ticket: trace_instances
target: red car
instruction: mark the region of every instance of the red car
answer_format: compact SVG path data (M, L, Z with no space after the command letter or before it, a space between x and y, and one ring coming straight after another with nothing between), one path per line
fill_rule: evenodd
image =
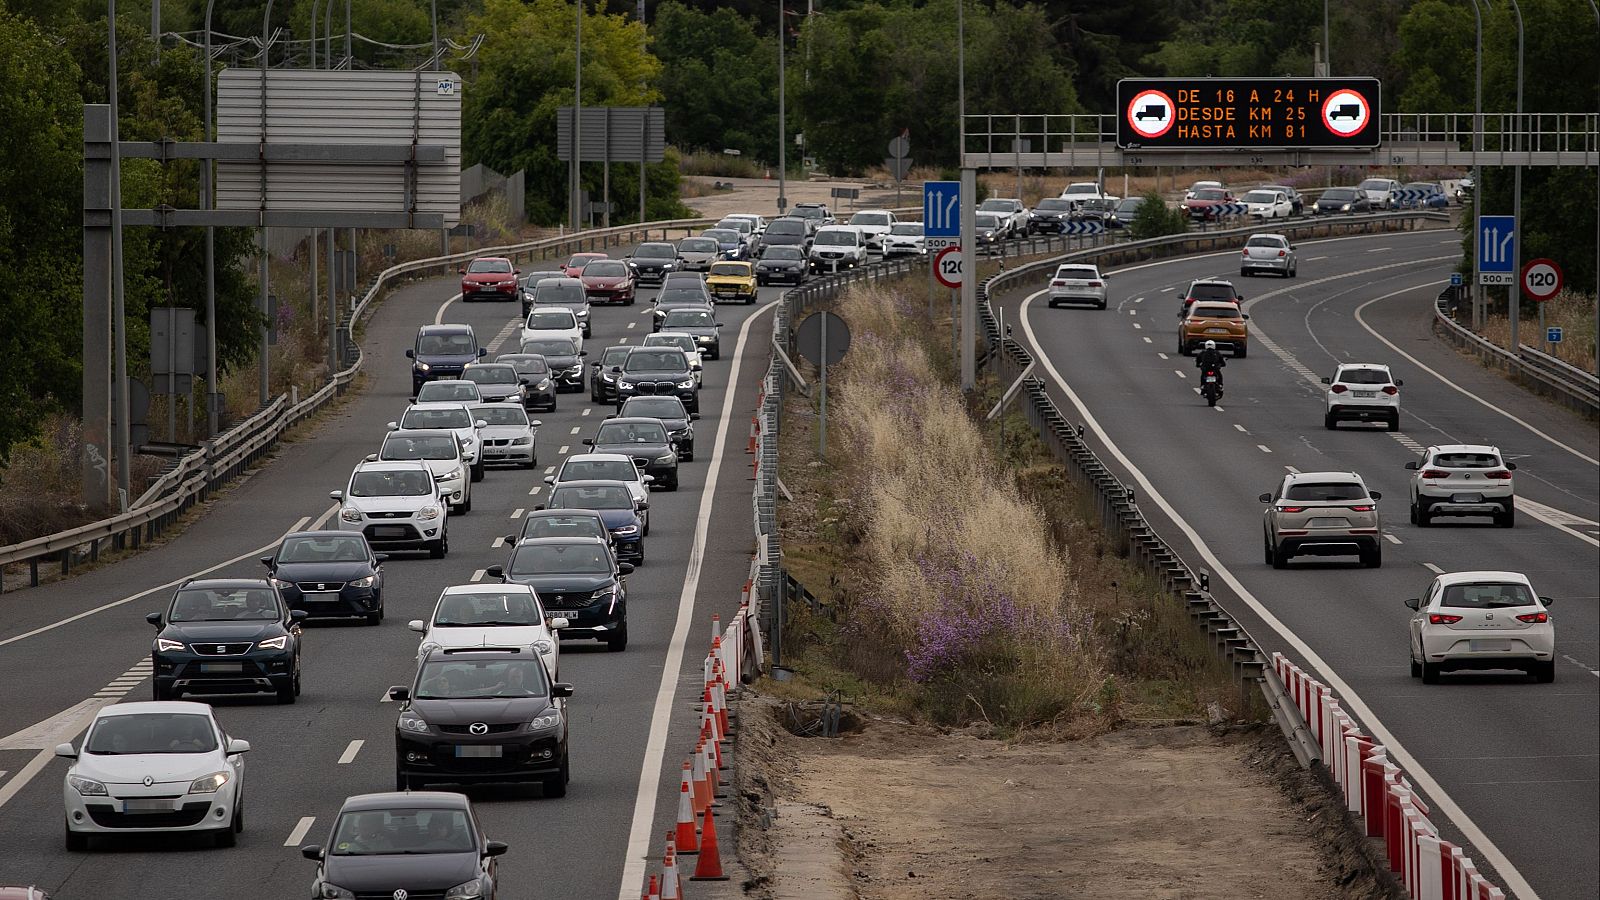
M609 259L608 254L595 252L581 252L573 255L561 268L566 277L578 278L584 267L591 261L597 259Z
M1223 204L1236 202L1229 192L1224 189L1203 188L1194 192L1192 196L1184 201L1184 208L1191 218L1198 220L1213 220L1217 217L1215 208Z
M520 273L506 257L484 257L475 259L458 270L462 277L460 289L463 301L468 302L481 299L515 301L519 299L518 277Z
M584 286L585 294L591 302L612 302L624 305L634 305L636 289L636 277L632 267L625 261L607 258L591 260L583 268L579 276Z

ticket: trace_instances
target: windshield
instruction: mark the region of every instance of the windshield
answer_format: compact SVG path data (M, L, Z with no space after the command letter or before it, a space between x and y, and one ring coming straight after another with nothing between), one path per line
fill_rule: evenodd
M989 199L980 204L977 209L980 211L988 211L998 213L1009 213L1015 210L1011 201L999 199Z
M749 276L749 270L745 265L736 263L719 263L712 266L710 272L710 276L743 277Z
M1285 242L1282 238L1263 236L1253 236L1247 242L1246 246L1251 247L1274 248L1280 249L1284 246Z
M562 330L573 329L577 327L575 318L571 312L566 310L532 311L527 320L527 328L531 330Z
M1098 273L1092 268L1062 266L1058 270L1054 278L1066 280L1094 280L1099 278Z
M702 289L695 287L669 287L660 291L657 296L656 303L657 307L675 304L707 305L709 295Z
M215 751L218 746L215 727L207 716L191 713L151 713L104 716L98 719L83 745L83 752L98 755L160 754L205 753Z
M1193 284L1188 293L1188 297L1192 300L1212 300L1223 299L1231 301L1236 297L1236 293L1232 285L1222 284Z
M919 223L898 223L890 227L890 233L894 235L907 236L917 236L923 234L923 226Z
M624 367L626 371L659 371L678 373L689 371L687 361L681 352L676 350L666 350L658 351L641 349L629 354Z
M1276 194L1269 191L1254 190L1247 193L1243 199L1246 202L1259 203L1268 203L1275 202L1276 198Z
M680 334L670 335L653 334L646 337L645 341L643 346L669 346L692 353L698 351L697 343L692 336Z
M421 435L398 435L392 434L386 437L380 451L380 460L447 460L456 459L459 453L458 441L454 434L449 432L441 434Z
M711 327L716 324L712 313L703 309L677 309L669 311L663 319L662 324L662 329L700 327Z
M561 469L556 481L608 480L633 481L639 479L639 472L628 458L614 460L568 460Z
M852 216L849 224L856 226L886 226L890 224L890 217L885 213L859 212Z
M538 284L535 289L534 300L535 305L580 303L585 301L584 289L581 282L576 279L554 279Z
M530 421L525 411L518 405L497 404L492 406L473 407L472 413L476 418L491 426L518 426L525 427L530 425Z
M242 588L190 589L178 590L168 615L168 622L235 621L239 620L270 621L280 618L279 606L273 591L267 587Z
M423 384L417 393L417 403L462 401L475 401L481 398L475 384L471 383L435 381Z
M609 538L603 522L591 515L529 515L525 521L521 538L587 536Z
M611 568L608 549L596 543L585 542L581 544L522 545L517 549L510 563L510 575L597 574L610 574Z
M363 562L369 559L368 549L363 539L356 536L329 533L322 535L285 539L276 559L280 563L333 562Z
M1143 198L1130 198L1120 202L1116 208L1118 212L1132 212L1137 210L1143 202Z
M1194 199L1219 201L1225 199L1225 195L1223 191L1215 189L1203 189L1195 192Z
M1069 186L1064 193L1068 195L1093 195L1099 193L1099 186L1095 183L1074 183Z
M549 372L548 363L541 357L526 356L528 357L513 358L499 357L503 361L507 361L519 375L543 375Z
M747 220L737 219L725 219L717 223L717 228L738 231L741 235L753 231L753 224Z
M393 809L342 813L337 823L328 853L334 856L366 856L399 854L472 853L476 848L464 811L455 809Z
M433 492L433 483L428 472L411 470L407 471L365 471L357 473L352 480L348 494L353 497L425 496Z
M787 260L796 261L805 260L804 252L798 246L771 246L766 249L762 256L762 260Z
M607 509L632 508L633 504L632 494L625 485L613 485L575 487L562 487L552 491L549 508L592 509Z
M520 348L523 352L537 354L544 356L575 356L577 351L571 338L561 338L557 339L547 338L527 340L521 343Z
M648 243L639 245L633 254L635 258L646 259L671 259L675 258L677 251L671 244L659 243Z
M464 370L463 379L479 384L514 384L518 383L516 370L509 366L490 365L469 367Z
M742 240L742 235L737 231L726 229L714 229L703 232L703 236L718 241L719 244L726 243L736 243Z
M544 666L538 657L507 659L475 659L462 655L430 659L419 674L415 700L451 699L515 699L547 695Z
M1221 305L1205 304L1198 304L1191 310L1191 315L1196 318L1241 319L1241 313L1238 307L1232 304Z
M805 218L827 218L827 211L821 206L797 205L793 214Z
M601 259L605 258L604 254L592 253L579 253L570 257L566 264L566 268L573 268L582 269L586 264L595 259Z
M665 430L659 423L652 422L648 423L609 423L601 426L597 433L596 444L637 443L664 443L668 440Z
M625 263L613 260L597 260L586 265L583 271L584 277L622 278L626 276L629 270Z
M636 397L628 400L622 407L622 415L629 416L664 419L687 419L686 411L680 401L674 397Z
M1313 483L1302 482L1291 485L1283 499L1295 501L1349 501L1364 500L1368 498L1368 493L1363 485L1351 482Z
M606 349L600 361L600 365L608 368L612 366L620 365L625 359L627 355L632 348L623 346L613 346Z
M679 252L714 252L718 249L715 241L708 238L688 238L681 241L678 246Z
M1447 468L1463 468L1480 469L1499 468L1500 460L1494 454L1462 452L1457 453L1440 453L1435 456L1432 465Z
M1531 606L1535 605L1533 594L1526 585L1514 583L1479 583L1454 585L1445 588L1439 606L1485 609Z
M513 267L509 261L502 259L479 259L471 262L467 270L469 274L484 273L498 273L509 274L513 272Z
M779 219L771 222L766 230L767 236L786 235L805 236L807 228L804 222L792 219Z
M1391 182L1381 179L1369 179L1362 182L1358 185L1359 189L1367 191L1386 191L1391 189Z
M525 592L483 591L470 593L446 594L440 599L433 624L437 627L494 626L535 626L543 623L542 611L536 601Z
M472 335L463 333L436 335L419 335L414 353L420 356L460 355L472 355L476 353L476 344Z
M854 232L840 230L830 231L825 230L818 233L814 240L814 244L826 246L854 246L858 243L857 236Z
M1324 200L1348 201L1354 198L1354 191L1347 189L1331 189L1325 191L1320 198Z
M1341 370L1335 381L1339 383L1365 385L1386 385L1391 383L1389 373L1383 370L1375 369L1353 368Z
M1081 202L1081 208L1088 210L1108 211L1114 209L1115 201L1108 198L1090 198Z
M472 427L473 423L470 415L464 407L438 408L418 408L414 407L407 410L400 424L405 429L459 429Z
M1049 211L1068 211L1071 207L1071 202L1060 198L1048 198L1040 201L1035 207L1036 210Z
M1000 223L999 217L991 213L979 213L975 215L975 224L977 228L992 229L999 227Z

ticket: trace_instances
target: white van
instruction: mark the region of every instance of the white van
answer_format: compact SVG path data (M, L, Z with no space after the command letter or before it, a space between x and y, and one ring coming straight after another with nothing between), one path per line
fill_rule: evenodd
M809 254L810 266L814 272L830 272L867 263L867 246L863 234L856 228L849 226L827 226L818 230L814 237Z

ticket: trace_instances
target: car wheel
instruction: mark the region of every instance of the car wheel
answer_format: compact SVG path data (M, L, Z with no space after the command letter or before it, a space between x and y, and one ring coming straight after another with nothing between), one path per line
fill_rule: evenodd
M1248 349L1247 345L1240 344L1234 352L1235 358L1246 358L1248 354Z
M1410 677L1415 678L1419 678L1422 673L1422 668L1416 659L1408 655Z
M1393 432L1400 430L1400 414L1396 412L1392 415L1391 415L1387 424L1387 430Z
M688 462L694 461L695 456L693 451L690 450L685 452L682 456L682 460Z
M85 833L74 832L68 827L64 833L64 843L65 849L69 852L86 852L89 848L89 835Z
M1263 551L1264 563L1268 565L1274 565L1275 560L1275 556L1273 547L1269 540L1264 537L1263 544Z
M1418 527L1429 527L1432 523L1432 515L1427 504L1419 498L1417 505L1416 518L1416 523Z
M446 556L447 548L444 539L440 539L429 543L428 548L429 555L433 559L442 559Z
M1375 546L1370 549L1361 551L1359 555L1360 560L1363 566L1367 568L1381 568L1382 564L1382 554L1381 547Z
M1503 528L1513 528L1515 525L1515 508L1513 500L1507 499L1503 512L1495 515L1494 520L1496 526Z
M168 701L176 699L176 693L170 688L164 688L158 683L153 682L152 687L152 699L156 701Z
M1335 417L1332 413L1325 413L1325 428L1328 430L1335 430L1336 428L1337 421Z
M483 480L485 472L486 463L481 459L471 467L471 481L475 483Z
M622 626L605 639L607 652L620 652L626 649L628 640L628 634L626 622Z
M462 503L458 504L457 509L458 514L464 515L470 513L472 509L472 502L470 490L468 491ZM476 477L474 481L478 480Z
M543 796L547 798L560 798L565 796L567 792L567 786L570 779L569 763L564 759L559 774L545 778L542 783Z
M1272 565L1274 569L1286 569L1290 556L1283 548L1274 546L1272 549Z
M294 704L296 697L296 692L294 684L290 683L276 688L276 700L279 705L283 705Z
M242 794L235 804L231 831L235 834L244 832L244 818L242 802Z
M1417 502L1414 499L1409 506L1409 520L1411 525L1415 526L1419 524L1419 515Z
M378 626L382 621L384 617L384 612L381 606L379 608L366 614L364 618L366 626Z
M1187 356L1188 351L1186 342L1180 337L1177 344L1177 354L1181 356Z
M665 490L672 492L676 492L679 487L679 482L676 476L674 476L670 483L665 486Z
M1440 664L1434 663L1430 663L1425 661L1420 664L1420 675L1421 679L1424 684L1438 684L1442 668Z
M1530 673L1538 683L1552 683L1555 679L1555 664L1554 660L1535 662L1531 668Z
M236 846L237 840L237 836L231 827L219 830L215 834L215 845L219 848L231 848Z
M1099 310L1103 310L1107 309L1107 302L1103 300L1096 305Z
M1250 272L1245 269L1240 269L1240 277L1250 277Z

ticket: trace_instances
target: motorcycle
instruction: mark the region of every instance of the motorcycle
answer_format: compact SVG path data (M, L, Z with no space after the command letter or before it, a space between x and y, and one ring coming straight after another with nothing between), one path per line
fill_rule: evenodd
M1201 392L1210 407L1214 407L1223 395L1223 389L1219 371L1215 369L1205 369L1202 375L1202 387Z

